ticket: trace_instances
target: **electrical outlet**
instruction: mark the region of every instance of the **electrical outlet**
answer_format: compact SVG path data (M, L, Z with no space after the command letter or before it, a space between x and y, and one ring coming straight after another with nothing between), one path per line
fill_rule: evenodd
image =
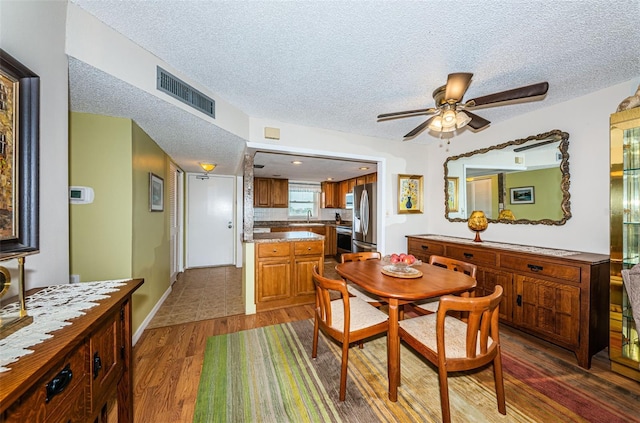
M80 281L80 275L75 274L71 274L73 275L70 275L70 283L74 284L75 283L79 283Z

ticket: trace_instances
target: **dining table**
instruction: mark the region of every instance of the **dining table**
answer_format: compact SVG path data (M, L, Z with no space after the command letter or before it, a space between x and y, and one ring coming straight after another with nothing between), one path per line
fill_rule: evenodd
M388 334L388 365L389 399L393 402L397 402L397 393L400 380L400 344L399 329L400 312L405 304L449 294L458 294L467 293L476 286L476 279L462 272L457 272L433 265L421 263L412 266L413 274L404 274L392 272L389 264L382 260L366 260L349 262L338 264L335 268L338 274L345 279L357 285L366 291L376 295L388 304L389 325Z

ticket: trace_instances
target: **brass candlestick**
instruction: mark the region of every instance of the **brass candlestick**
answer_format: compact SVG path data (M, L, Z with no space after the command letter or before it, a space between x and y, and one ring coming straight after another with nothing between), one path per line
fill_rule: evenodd
M0 339L6 338L8 336L33 322L33 317L29 316L26 309L26 299L24 283L24 264L25 258L22 256L17 258L18 260L18 286L19 284L18 297L19 309L17 315L12 315L4 318L0 317ZM11 277L9 271L4 267L0 266L0 298L7 292L11 282Z

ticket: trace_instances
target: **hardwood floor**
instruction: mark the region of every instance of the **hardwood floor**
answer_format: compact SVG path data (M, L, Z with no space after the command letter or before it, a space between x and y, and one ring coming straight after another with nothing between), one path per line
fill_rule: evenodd
M192 422L206 340L210 336L240 331L265 326L311 318L313 314L313 306L307 305L258 313L254 315L239 315L169 326L146 330L134 348L134 421L139 422L169 423Z
M134 348L133 354L134 368L134 418L136 422L172 423L192 421L207 337L293 321L312 318L314 308L308 305L257 313L253 315L236 315L161 327L146 330ZM567 366L576 366L576 359L573 353L512 329L505 325L501 325L501 331L518 338L523 354L529 349L541 349L567 362ZM606 349L597 354L592 361L591 373L603 376L609 384L629 390L640 396L640 384L610 371L610 364ZM325 275L333 271L334 262L326 267ZM611 390L612 386L603 386L602 390Z

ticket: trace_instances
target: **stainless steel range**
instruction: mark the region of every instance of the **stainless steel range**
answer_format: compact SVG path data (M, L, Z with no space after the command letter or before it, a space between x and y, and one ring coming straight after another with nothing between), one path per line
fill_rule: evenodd
M342 253L350 253L352 248L352 227L345 225L336 225L337 250L338 259Z

